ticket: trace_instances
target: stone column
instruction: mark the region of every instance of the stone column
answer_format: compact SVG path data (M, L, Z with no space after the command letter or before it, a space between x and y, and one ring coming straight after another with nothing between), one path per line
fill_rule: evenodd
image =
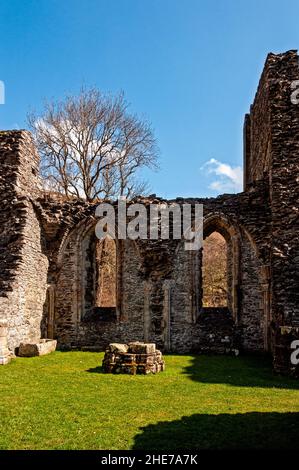
M10 362L11 356L10 358L10 353L8 348L7 339L7 321L3 319L0 319L0 365L4 365Z

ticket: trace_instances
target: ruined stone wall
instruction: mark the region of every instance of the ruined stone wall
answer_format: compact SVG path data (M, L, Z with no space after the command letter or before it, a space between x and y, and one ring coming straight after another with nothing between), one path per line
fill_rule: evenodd
M19 346L20 342L37 342L41 336L41 332L43 317L43 307L46 297L48 260L42 252L41 243L42 245L40 225L32 206L30 204L26 216L26 224L23 231L23 236L22 261L19 266L13 288L12 296L8 296L8 301L9 307L7 311L8 315L8 324L9 328L8 343L11 350L13 350Z
M96 345L103 349L109 342L119 342L124 341L128 342L136 340L141 341L144 339L144 297L143 280L139 270L140 264L140 260L134 242L130 241L124 241L117 249L118 278L117 293L118 298L117 309L117 319L113 318L109 321L105 322L99 321L94 317L91 321L78 321L78 338L75 345L91 346Z
M171 300L171 326L170 330L171 346L174 351L206 351L223 352L227 349L235 347L244 351L262 352L265 348L264 330L266 321L264 313L260 271L262 264L256 253L252 244L244 232L240 232L239 238L235 243L239 247L238 256L234 257L232 240L227 237L228 251L228 308L205 308L196 310L195 304L192 300L192 296L199 295L198 305L202 305L202 288L199 275L196 284L194 266L190 253L184 251L181 245L174 261L174 270L171 278L173 286ZM238 312L237 316L233 316L233 298L232 291L236 288ZM201 257L198 257L199 265L201 271ZM235 329L237 334L233 334Z
M167 325L169 329L170 342L169 349L172 351L181 351L185 352L193 350L193 342L196 335L196 321L200 310L196 311L194 299L196 292L201 296L202 292L199 292L201 288L200 284L195 285L196 277L196 261L199 262L196 258L197 253L184 250L184 244L182 241L178 246L173 260L174 268L172 273L170 286L171 286L169 321ZM201 265L197 267L201 270Z
M272 289L272 316L274 322L282 325L299 326L299 320L299 215L299 131L299 105L291 103L292 81L299 79L299 70L298 57L295 50L284 54L278 55L269 54L266 65L270 70L271 78L269 91L271 106L272 130L272 170L271 193L272 223L271 275Z
M245 115L244 128L244 182L245 190L249 189L251 183L268 177L271 166L271 121L269 97L268 85L269 75L267 67L262 73L254 101L250 109L250 114Z
M18 347L21 341L38 340L41 335L41 326L46 290L46 277L48 262L42 251L42 243L41 228L31 201L31 196L35 197L39 191L39 180L38 171L39 159L34 147L29 133L22 131L0 133L0 162L1 166L0 185L1 202L0 207L1 224L0 233L0 317L8 320L8 344L11 351Z
M226 230L226 238L230 247L230 288L229 315L221 311L218 317L212 312L208 315L200 315L202 299L201 274L201 252L189 252L184 249L184 243L170 240L153 240L117 242L117 316L109 321L100 321L95 318L84 318L87 285L85 281L89 278L90 305L92 305L94 292L94 278L88 274L91 264L86 255L90 242L86 234L94 233L95 220L94 215L96 204L88 204L83 201L63 202L51 201L46 198L37 201L37 211L40 212L44 232L47 236L46 250L50 260L49 279L55 286L55 316L56 335L60 346L75 347L96 345L101 348L109 341L127 341L136 339L155 342L164 350L180 352L207 350L222 352L232 345L232 314L241 300L237 298L240 285L238 268L241 249L241 231L236 232L236 227L244 226L256 241L258 248L256 255L260 259L259 264L265 263L267 257L268 209L264 199L265 189L264 184L258 184L254 192L209 199L176 200L181 204L186 202L204 204L205 217L209 220L214 217L213 224L209 224L209 230L218 229L220 233ZM250 344L250 332L247 339L247 349L254 349L257 342L254 337ZM147 206L162 201L153 199L139 200ZM255 330L250 321L256 322L254 318L249 316L248 331ZM214 341L210 341L210 334L216 335ZM60 248L56 248L60 237ZM248 301L248 309L253 305ZM238 321L235 314L233 320ZM248 311L244 308L245 316Z
M298 241L299 219L298 193L299 173L299 105L291 103L292 82L299 79L299 68L297 51L289 51L282 54L269 54L267 58L256 96L249 115L246 119L245 134L250 135L250 144L245 145L245 162L247 159L247 184L255 181L266 175L269 180L269 192L271 212L271 226L269 243L271 254L271 317L275 324L299 325L299 276L299 245Z
M299 172L299 105L291 103L292 81L299 79L298 57L294 50L283 54L269 54L250 113L245 119L244 144L245 192L213 198L195 198L166 201L155 197L137 199L149 209L152 203L204 204L205 236L215 230L224 236L228 245L228 309L202 309L202 253L185 251L182 243L172 240L117 241L117 272L116 307L110 319L85 315L96 303L94 246L90 237L96 223L95 212L96 205L75 199L69 200L40 192L38 172L39 160L28 131L0 132L0 187L1 195L0 214L2 223L0 229L0 317L8 320L9 344L12 350L22 341L39 339L41 327L45 336L50 330L61 347L92 347L104 348L109 342L148 341L156 342L161 349L177 352L200 351L224 352L236 346L248 351L261 351L268 348L273 351L277 370L285 370L287 336L278 334L282 327L290 328L292 338L296 336L299 323L299 217L298 194ZM48 285L48 302L44 303Z
M224 312L210 312L206 315L200 315L202 298L201 277L201 252L189 252L184 250L184 244L169 240L117 242L117 303L116 316L104 322L99 319L84 317L86 297L91 294L91 303L94 292L94 279L88 274L87 251L91 246L89 237L94 230L95 220L94 215L96 204L89 204L83 201L65 201L43 196L33 200L34 210L38 217L43 236L42 249L49 261L47 281L54 293L54 336L58 339L59 347L91 347L104 348L107 343L114 341L146 340L156 342L162 349L176 352L203 351L224 352L233 346L233 332L232 315ZM204 203L205 218L215 214L217 221L226 220L229 226L245 225L255 239L259 248L259 256L264 263L267 256L267 228L269 228L267 206L264 201L265 187L260 183L253 192L210 199L177 200L178 203ZM45 307L44 315L45 335L48 330L47 319L49 313ZM44 291L45 279L36 279L35 283ZM234 261L231 265L231 270L235 269L238 254L234 253ZM160 200L142 200L147 206ZM236 300L236 294L230 298L229 308ZM231 289L235 288L236 279L231 277ZM255 339L250 347L250 335L248 335L249 348L254 349ZM40 268L38 272L43 277L46 271ZM32 289L33 294L37 299L36 290ZM26 255L30 260L33 255ZM37 240L33 230L32 235ZM232 256L234 251L231 246Z
M118 275L118 296L119 302L117 322L108 322L82 321L83 302L82 297L82 276L88 277L79 255L84 251L78 244L78 226L89 218L95 208L82 201L57 201L44 197L34 202L36 211L39 215L44 233L45 249L50 261L48 282L57 286L55 296L56 334L61 340L61 345L71 346L102 345L111 340L144 339L155 341L160 347L178 352L182 352L209 347L209 334L215 330L221 341L226 330L226 322L217 322L217 318L210 323L211 314L205 318L202 326L198 318L200 303L200 273L190 254L175 244L166 241L154 243L150 242L137 243L137 252L134 244L119 249L122 268ZM235 196L228 196L207 200L178 200L173 202L204 203L206 216L211 213L223 215L234 225L245 224L259 244L261 256L266 256L267 220L267 210L263 196L265 192L264 185L259 185L253 193ZM58 251L62 257L64 276L57 267L57 255ZM74 229L74 240L67 235L67 243L63 237ZM210 348L215 351L220 348L215 342ZM149 200L147 204L158 201Z
M299 324L299 207L298 203L299 197L298 185L299 181L299 105L292 102L291 95L294 90L293 82L299 79L299 67L297 51L289 51L282 54L268 54L257 94L249 116L246 117L244 133L247 137L247 143L244 144L248 183L259 178L262 174L262 167L269 167L269 196L271 212L270 247L270 261L268 266L264 266L262 270L269 280L270 287L268 292L267 282L262 281L264 304L269 297L269 305L267 315L270 326L268 333L268 341L274 354L274 364L277 371L289 373L290 369L289 346L287 348L288 334L284 335L279 332L291 329L293 338ZM255 150L252 146L253 128L256 129L254 140ZM251 138L248 145L248 134ZM259 162L256 166L254 160ZM259 166L260 170L256 171Z
M79 233L75 230L70 234L65 242L65 246L62 252L55 280L55 332L60 347L93 347L104 348L109 342L118 341L124 341L143 340L144 334L143 318L144 314L144 301L143 284L139 270L140 260L134 242L127 241L117 244L117 294L118 300L116 310L117 315L103 320L96 312L92 315L86 315L86 295L90 293L87 276L86 253L85 245L89 246L90 231L81 239ZM88 300L90 309L93 300Z
M253 352L263 351L265 347L264 340L265 317L263 309L261 281L260 273L261 267L261 263L256 254L250 240L245 236L241 239L240 281L240 292L241 296L240 303L240 309L238 322L238 326L241 331L241 342L240 346L242 350L247 351L255 351Z

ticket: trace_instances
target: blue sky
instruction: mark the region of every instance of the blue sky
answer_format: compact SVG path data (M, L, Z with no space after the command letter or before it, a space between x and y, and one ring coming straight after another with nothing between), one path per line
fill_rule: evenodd
M26 114L31 109L40 110L45 99L60 98L66 93L76 93L82 85L94 85L105 91L116 92L123 90L132 110L152 121L161 151L160 170L156 173L145 171L144 175L149 181L152 192L165 197L188 196L212 196L224 192L235 192L239 186L242 162L242 134L243 118L252 101L267 53L297 49L299 44L299 2L295 0L222 0L81 0L0 0L0 79L5 83L6 101L0 108L0 129L26 128Z

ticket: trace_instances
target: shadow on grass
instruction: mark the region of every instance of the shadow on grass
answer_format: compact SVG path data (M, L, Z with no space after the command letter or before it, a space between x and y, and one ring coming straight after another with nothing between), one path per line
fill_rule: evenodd
M242 357L220 356L214 356L194 355L192 358L192 364L184 368L184 374L187 374L191 380L203 383L217 384L222 383L238 386L272 388L299 389L299 381L291 378L275 375L272 370L272 363L271 358L261 356L261 357L244 356Z
M216 415L196 414L177 420L169 422L161 422L141 428L142 434L135 435L133 449L160 450L201 449L299 449L299 413L264 413L253 412L241 414L222 414Z
M101 374L105 374L105 372L103 370L102 366L96 366L98 367L91 368L86 370L86 372L93 373Z

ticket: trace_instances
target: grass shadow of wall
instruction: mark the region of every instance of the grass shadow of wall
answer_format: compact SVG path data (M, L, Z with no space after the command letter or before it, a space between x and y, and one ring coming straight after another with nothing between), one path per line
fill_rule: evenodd
M103 369L102 365L98 366L95 366L97 367L87 369L86 372L93 373L102 374L106 374L103 370Z
M184 417L179 420L167 422L161 422L141 428L142 433L135 436L133 450L156 450L211 449L299 449L299 413L278 413L274 412L266 413L251 412L242 414L196 414Z
M279 376L273 373L272 366L272 362L269 357L247 356L236 357L228 356L215 356L193 355L191 364L184 368L184 374L187 374L191 380L203 383L217 384L222 383L238 386L250 387L275 388L299 389L299 381L291 378Z

